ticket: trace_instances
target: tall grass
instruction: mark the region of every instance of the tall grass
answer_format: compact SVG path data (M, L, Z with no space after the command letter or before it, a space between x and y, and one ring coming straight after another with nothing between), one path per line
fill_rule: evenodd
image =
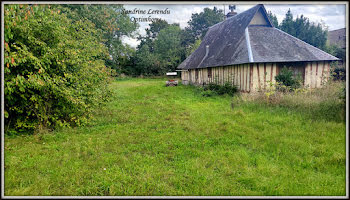
M311 120L293 109L282 107L267 107L263 104L247 102L231 106L232 97L228 95L205 97L192 86L165 87L165 79L136 79L114 81L109 87L114 92L112 100L94 113L94 120L82 127L69 128L65 127L50 134L40 134L32 136L5 136L4 148L5 152L4 162L5 172L5 195L13 196L18 195L82 195L87 196L106 195L147 195L194 196L201 195L230 196L285 195L311 195L346 195L346 124L332 121ZM232 98L244 101L236 95Z
M345 121L346 98L345 97L345 81L329 81L321 88L315 88L311 89L303 88L294 89L290 91L286 90L278 90L274 89L274 85L272 84L266 89L256 93L252 94L242 94L242 101L249 101L267 106L280 106L291 109L301 112L306 115L312 119L317 120L329 120L338 122Z

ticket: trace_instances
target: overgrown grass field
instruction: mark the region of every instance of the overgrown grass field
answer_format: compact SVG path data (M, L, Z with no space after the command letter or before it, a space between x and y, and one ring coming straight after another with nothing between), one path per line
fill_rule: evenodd
M232 105L232 97L226 96L203 97L191 86L165 87L165 79L129 79L115 81L110 86L115 93L112 101L106 106L96 111L94 120L85 127L59 129L50 133L25 136L5 136L5 195L164 195L218 195L222 196L263 195L345 195L346 188L346 153L345 142L346 126L344 122L321 119L312 119L299 111L279 106L267 106L247 101Z

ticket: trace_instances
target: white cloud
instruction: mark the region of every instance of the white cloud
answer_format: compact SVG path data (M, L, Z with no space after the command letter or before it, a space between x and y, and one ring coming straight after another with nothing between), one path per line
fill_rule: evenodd
M122 40L125 44L131 45L130 46L135 48L140 42L135 38L133 38L124 36L123 35Z
M280 24L285 16L285 15L290 7L292 13L294 17L300 16L302 14L313 22L317 23L323 21L325 25L329 27L329 30L333 30L345 27L345 4L331 5L311 5L289 4L283 4L279 5L275 4L265 4L266 11L271 11L277 18ZM201 5L197 4L193 5L188 4L180 5L169 4L153 5L149 4L143 5L128 4L130 5L124 5L125 10L133 10L135 9L146 10L147 13L149 9L156 10L163 10L167 8L170 10L170 14L134 14L130 14L131 17L136 17L147 18L150 16L153 18L160 18L165 20L169 23L179 23L181 28L185 28L193 13L199 13L203 11L205 7L213 8L214 6L220 9L224 10L224 5ZM146 34L145 28L149 27L150 22L139 22L140 26L138 30L137 30L139 34L144 35ZM138 46L139 41L135 39L124 37L122 41L134 47ZM238 4L240 5L236 5L236 12L240 13L254 6L255 4L246 5L242 5ZM228 4L225 8L225 13L229 13Z

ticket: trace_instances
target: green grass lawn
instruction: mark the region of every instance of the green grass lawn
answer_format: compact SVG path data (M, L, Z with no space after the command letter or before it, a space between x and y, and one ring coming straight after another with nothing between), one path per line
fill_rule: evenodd
M192 86L165 87L165 79L131 79L114 81L111 86L115 92L113 99L107 106L96 111L95 119L85 127L60 129L51 133L28 136L5 136L5 195L180 195L215 195L219 196L264 195L345 195L346 177L345 123L321 120L311 120L301 113L282 107L267 107L257 104L244 102L231 109L232 97L226 96L202 97Z

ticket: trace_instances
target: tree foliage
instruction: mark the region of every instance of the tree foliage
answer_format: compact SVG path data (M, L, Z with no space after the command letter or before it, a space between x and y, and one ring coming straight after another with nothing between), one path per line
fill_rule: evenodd
M267 14L271 22L274 26L274 27L278 28L279 26L278 20L276 16L277 15L275 15L270 11L269 10Z
M328 45L326 46L325 51L334 56L340 59L344 62L346 62L346 53L345 49L342 48L337 45L333 45L335 44L331 45Z
M145 44L136 52L135 61L135 69L133 75L147 75L145 76L159 75L162 70L161 67L161 63L159 59L157 54L150 52L149 49L150 47L146 44Z
M160 56L158 57L162 60L162 64L165 71L163 71L163 72L175 70L178 65L180 64L181 58L181 54L183 54L183 49L181 46L180 35L181 37L181 30L179 26L177 25L173 25L161 30L156 40L155 41L155 48L154 52Z
M295 19L294 20L293 15L289 9L286 14L285 17L281 23L277 28L278 28L287 33L306 42L307 43L312 45L323 50L326 48L326 44L328 31L326 27L320 23L318 23L310 22L308 18L304 17L302 14L299 18L299 16Z
M203 12L197 13L192 14L191 18L188 22L188 27L185 28L182 33L181 38L181 44L185 50L185 55L188 56L190 51L191 53L194 51L198 48L202 39L203 39L207 32L210 26L212 26L224 20L224 15L223 10L222 10L215 7L212 9L208 8L204 8Z
M156 37L154 40L150 39L150 42L140 45L136 53L135 63L136 65L135 74L150 75L162 75L166 72L175 70L178 65L182 60L184 52L181 43L181 30L178 24L171 24L162 29L158 32Z
M187 57L193 53L200 45L202 41L201 39L197 39L194 43L195 44L193 44L186 49L186 57Z
M149 47L149 51L152 52L154 51L154 41L158 35L161 30L170 26L167 21L163 20L155 20L157 21L153 21L149 26L151 27L145 29L146 33L146 35L144 36L139 35L138 39L140 42L140 44L138 46L139 50L143 45L147 45ZM174 25L176 25L175 23Z
M223 20L224 16L223 12L215 7L213 9L205 8L203 12L194 14L188 22L189 26L182 30L178 24L170 24L164 20L158 20L151 23L149 28L146 28L146 35L137 37L140 42L137 48L134 58L131 59L135 65L133 71L129 66L127 71L129 74L136 75L162 75L166 72L175 70L178 65L191 53L198 48L201 42L201 38L205 35L209 27Z
M136 53L136 49L132 48L130 45L126 44L125 44L121 47L120 51L122 52L118 57L118 64L116 68L115 67L117 74L127 74L132 75L134 71L134 64L135 66L134 58Z
M94 24L96 29L100 31L102 35L103 42L108 49L109 55L105 60L107 66L117 70L121 68L123 57L129 49L122 43L121 39L126 36L130 37L134 37L133 32L137 29L138 25L137 23L131 21L129 16L123 12L121 12L124 6L116 4L109 5L103 4L86 4L82 5L68 4L64 4L62 5L58 5L58 7L62 7L63 12L67 14L67 17L75 21L84 20L88 20Z
M224 20L224 14L222 10L215 7L212 9L208 8L204 8L204 12L192 14L191 18L188 23L189 25L186 31L188 31L193 39L194 44L194 40L201 39L204 37L209 27L218 23Z
M286 14L281 24L279 24L276 16L270 11L268 13L269 18L276 28L278 28L304 41L333 55L345 61L345 50L340 48L335 45L327 45L328 28L321 23L310 22L308 18L304 17L304 15L298 16L295 20L292 13L290 9L289 9Z
M188 22L188 27L185 28L182 34L182 46L186 47L186 51L191 51L187 49L193 49L193 45L195 44L196 40L202 40L206 33L209 27L214 25L224 20L224 15L223 11L215 7L212 9L208 8L204 8L203 12L197 13L192 14L191 18Z
M25 131L60 126L79 125L84 123L90 117L92 108L108 98L109 93L107 89L109 70L104 66L104 61L108 56L107 48L103 45L101 32L95 29L95 25L86 19L72 20L66 17L59 8L53 8L48 5L5 5L4 11L5 39L5 56L4 83L6 128Z

